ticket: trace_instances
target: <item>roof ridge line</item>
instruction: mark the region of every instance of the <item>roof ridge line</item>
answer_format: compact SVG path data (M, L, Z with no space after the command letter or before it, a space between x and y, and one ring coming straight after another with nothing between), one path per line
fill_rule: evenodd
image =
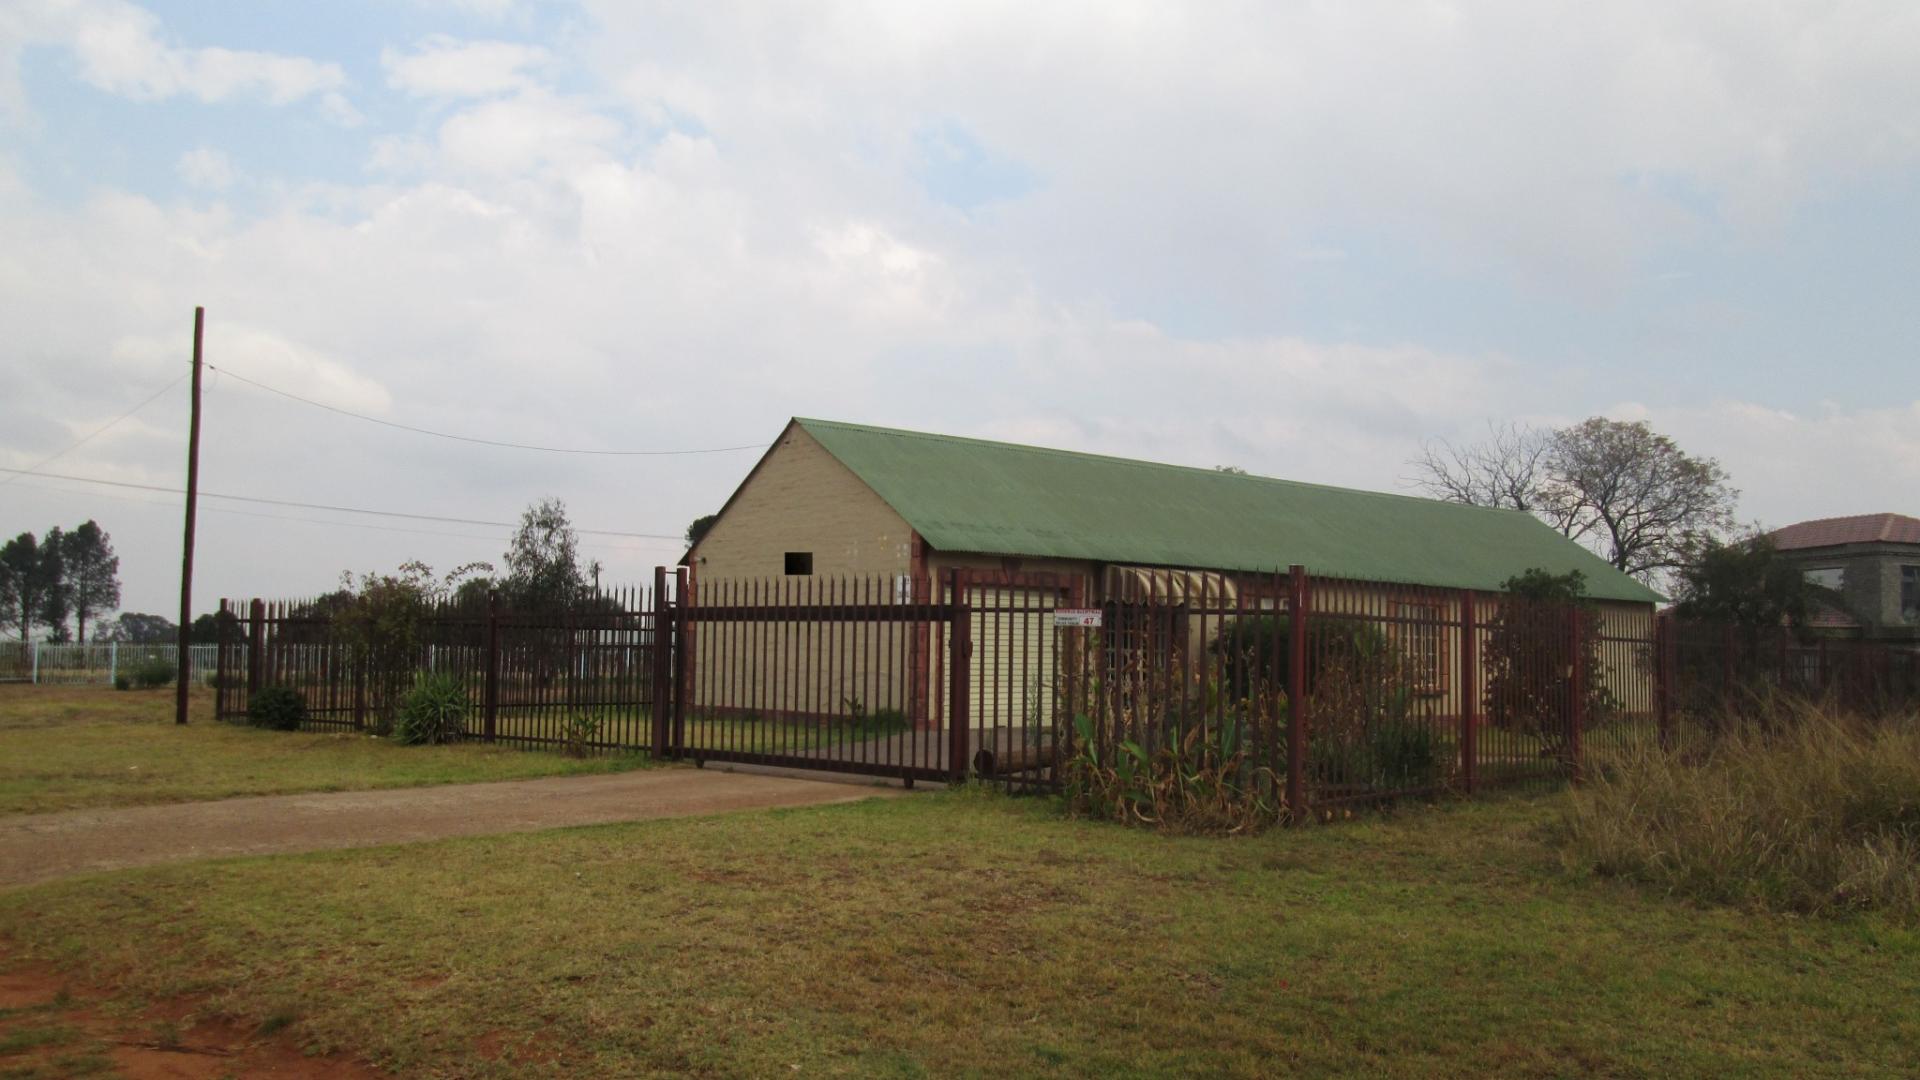
M1186 465L1061 448L857 423L795 416L790 421L805 426L810 424L940 442L965 443L1067 457L1095 460L1151 469L1170 470L1222 477L1237 481L1255 481L1323 491L1407 500L1424 504L1439 503L1464 509L1519 516L1546 525L1530 512L1511 508L1452 502L1399 492L1380 491L1249 473L1227 473L1215 468Z

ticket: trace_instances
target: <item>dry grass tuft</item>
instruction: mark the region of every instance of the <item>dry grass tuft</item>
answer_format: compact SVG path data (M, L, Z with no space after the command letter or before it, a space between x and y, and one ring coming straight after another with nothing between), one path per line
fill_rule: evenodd
M1572 794L1563 827L1568 858L1605 874L1643 881L1698 900L1804 913L1873 909L1920 917L1920 713L1870 719L1784 697L1766 702L1735 727L1717 735L1698 734L1623 751L1604 761L1591 782Z

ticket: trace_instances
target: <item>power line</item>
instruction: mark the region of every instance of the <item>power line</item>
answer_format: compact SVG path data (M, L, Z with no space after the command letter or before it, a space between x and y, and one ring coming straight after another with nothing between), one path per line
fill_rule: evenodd
M224 494L202 491L201 495L208 498L275 506L455 524L511 529L520 527L514 523L418 514L239 495ZM115 480L50 473L35 473L39 477L170 494L184 494L183 489ZM679 541L684 538L678 535L653 534L608 530L576 528L575 533L638 539ZM27 470L0 467L0 473L27 475Z
M766 444L750 444L724 447L674 450L616 450L555 447L515 443L441 432L369 416L317 401L265 384L232 371L209 364L208 368L270 393L323 410L385 427L461 442L505 448L553 453L607 456L690 456L765 449Z
M224 507L207 507L208 512L260 519L364 530L489 542L498 542L497 534L460 533L311 518ZM132 495L103 492L85 493L72 489L28 482L24 487L56 494L93 497L104 497L137 504L169 508L173 503ZM605 541L581 541L582 546L598 550L640 553L644 548ZM675 537L670 540L676 543L683 542L683 538Z
M147 398L82 438L63 449L43 459L25 470L14 471L15 475L0 480L0 486L11 484L23 475L33 474L46 465L79 448L144 408L176 386L192 372L188 372L178 376Z

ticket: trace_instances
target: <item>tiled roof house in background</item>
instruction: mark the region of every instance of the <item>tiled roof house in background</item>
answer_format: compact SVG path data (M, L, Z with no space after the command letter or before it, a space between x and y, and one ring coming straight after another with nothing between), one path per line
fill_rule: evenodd
M1893 513L1883 513L1812 520L1793 524L1770 534L1780 552L1801 567L1808 579L1840 594L1842 610L1829 608L1819 613L1815 625L1869 639L1920 641L1920 518Z

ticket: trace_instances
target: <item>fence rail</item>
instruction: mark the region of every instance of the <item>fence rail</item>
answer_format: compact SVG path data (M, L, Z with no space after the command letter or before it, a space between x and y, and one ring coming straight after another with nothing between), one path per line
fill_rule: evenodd
M438 606L421 619L400 676L434 672L463 682L473 703L469 736L490 742L857 772L914 781L982 777L1007 786L1058 789L1069 764L1088 749L1208 754L1294 815L1413 796L1559 784L1578 776L1594 754L1666 737L1682 725L1710 724L1759 693L1831 697L1864 709L1920 703L1920 650L1800 636L1787 629L1688 625L1635 606L1538 604L1507 595L1336 579L1294 570L1264 575L1132 570L1097 584L1084 576L960 570L918 578L695 581L659 569L652 587L609 591L559 611L510 611L497 599ZM196 663L213 671L220 717L237 719L264 686L300 689L315 730L377 728L394 695L334 608L315 599L221 606L240 633Z
M120 676L130 678L143 666L165 667L177 673L178 646L114 642L94 643L0 642L0 681L53 685L113 685ZM201 685L210 685L216 671L216 644L198 644L189 646L190 678Z

